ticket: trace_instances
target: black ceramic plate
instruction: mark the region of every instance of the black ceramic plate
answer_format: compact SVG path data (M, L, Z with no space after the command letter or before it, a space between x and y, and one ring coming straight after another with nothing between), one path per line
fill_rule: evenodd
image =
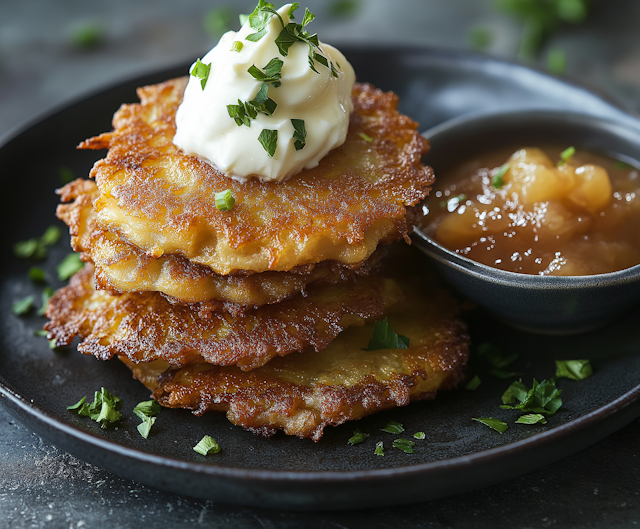
M570 338L553 338L529 335L512 330L477 311L468 315L474 347L486 340L521 355L514 368L525 373L525 383L554 376L554 359L590 358L596 374L583 382L560 380L565 406L543 426L514 425L515 413L499 409L500 397L510 382L493 378L482 364L472 359L469 372L479 374L483 382L478 390L441 393L435 401L419 403L327 430L319 444L278 434L268 441L229 424L223 415L210 414L198 419L185 410L162 410L148 441L138 434L132 407L149 394L118 361L101 362L77 353L74 347L52 352L44 339L32 335L45 321L34 314L20 318L11 313L11 303L27 295L39 296L42 288L25 279L29 263L15 259L6 248L2 265L0 333L0 400L19 420L55 444L85 460L126 477L169 491L226 502L295 509L343 509L388 505L442 497L505 480L550 463L594 443L640 415L640 335L637 324L640 310L597 332ZM532 107L569 109L606 116L637 127L634 118L593 92L523 67L478 56L423 49L360 50L342 47L362 80L399 93L402 111L419 120L424 129L450 117L479 110ZM110 129L110 117L122 102L136 102L135 87L184 74L184 67L120 84L56 112L4 142L0 150L3 189L0 226L5 230L4 245L41 234L54 220L59 166L69 167L79 175L86 175L99 153L74 150L78 141ZM125 419L117 429L101 430L97 424L66 411L66 407L103 386L123 399ZM390 447L395 436L379 431L391 419L405 424L405 438L424 430L427 439L416 442L414 455ZM60 286L55 280L55 266L69 250L67 237L52 249L43 265L54 288ZM191 449L207 433L222 444L222 453L204 458ZM470 419L491 416L508 421L512 427L502 435ZM372 435L368 442L352 447L346 443L356 427ZM385 441L385 457L372 453L377 440Z

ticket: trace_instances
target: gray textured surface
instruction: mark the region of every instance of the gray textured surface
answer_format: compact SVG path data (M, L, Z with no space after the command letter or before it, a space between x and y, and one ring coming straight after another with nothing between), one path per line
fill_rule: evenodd
M638 445L640 422L636 422L593 447L551 467L498 486L462 496L412 506L365 512L317 514L302 514L217 505L159 492L120 478L78 460L48 444L0 411L0 527L172 527L208 526L213 527L432 527L633 527L640 519L640 466ZM197 0L178 2L167 0L114 0L106 2L27 0L1 0L0 5L0 135L29 120L46 109L121 79L197 57L213 44L202 29L201 16L220 2ZM420 43L465 49L467 29L478 25L494 29L496 37L490 52L509 58L516 47L518 25L491 10L491 0L367 0L360 12L350 19L331 19L326 1L312 0L306 3L322 18L315 27L324 40ZM568 55L568 74L608 93L635 110L640 109L640 36L636 30L640 14L640 3L635 0L608 0L599 2L597 10L585 26L565 29L551 44L564 46ZM69 36L78 25L88 22L99 23L105 30L104 45L90 52L72 47ZM242 0L232 3L238 12L247 11L254 2Z

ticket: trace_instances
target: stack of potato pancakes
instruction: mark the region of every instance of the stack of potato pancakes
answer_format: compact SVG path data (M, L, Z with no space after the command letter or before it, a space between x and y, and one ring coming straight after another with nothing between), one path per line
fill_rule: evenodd
M62 199L57 214L70 228L73 247L87 264L50 302L46 328L61 346L81 336L80 352L105 360L117 355L163 406L189 409L199 416L208 410L225 411L230 422L267 437L281 429L287 434L319 440L326 425L335 425L414 400L432 398L438 389L455 386L462 377L469 341L464 324L457 319L457 304L420 269L408 249L396 249L385 260L388 244L407 237L421 217L419 202L427 195L434 178L431 169L420 164L429 143L417 133L417 123L397 112L397 96L357 83L352 95L355 106L345 144L329 153L315 169L304 170L284 183L231 180L202 159L184 153L172 143L176 113L188 79L182 78L139 89L140 104L122 105L113 118L114 131L86 140L79 148L110 150L91 170L92 180L78 179L58 191ZM391 330L410 339L406 349L370 344L374 331L383 336ZM236 203L225 212L216 208L215 194L230 189Z

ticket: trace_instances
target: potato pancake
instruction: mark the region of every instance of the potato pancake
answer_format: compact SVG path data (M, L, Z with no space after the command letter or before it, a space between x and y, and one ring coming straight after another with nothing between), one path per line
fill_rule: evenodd
M355 265L346 265L333 261L325 261L316 265L309 265L286 272L269 271L256 274L221 276L205 266L192 263L181 255L164 255L159 258L151 257L136 247L122 241L117 234L108 233L96 227L93 204L99 193L94 181L79 179L58 190L63 202L73 202L57 206L57 216L69 226L72 246L75 251L82 252L83 259L94 264L94 284L97 289L118 293L156 291L167 295L171 301L186 303L201 303L200 311L223 310L238 315L251 308L276 303L294 296L305 289L309 284L318 282L335 283L351 280L358 276L366 275L379 264L386 251L382 246L366 262Z
M406 405L411 401L435 398L437 390L454 388L463 378L469 351L469 337L464 324L456 316L459 308L448 293L423 284L414 275L414 280L404 282L405 298L385 311L392 329L410 339L408 349L364 350L372 336L374 325L371 321L362 327L353 327L344 331L323 352L307 352L274 359L264 366L249 372L244 372L237 368L216 366L202 362L175 369L163 361L135 364L125 358L121 358L139 380L153 391L153 397L166 407L191 409L198 416L209 410L225 412L230 421L259 435L270 436L280 429L287 434L318 441L327 425L337 425L389 408Z
M221 276L240 271L288 271L300 266L331 260L353 265L364 262L380 244L407 237L416 218L407 218L407 211L425 198L434 179L432 169L421 165L421 157L428 149L428 142L417 131L417 124L397 111L398 97L364 84L356 84L352 96L355 109L351 116L346 142L326 155L316 168L302 171L284 183L250 180L241 182L229 179L204 160L184 153L171 142L175 133L175 113L182 99L187 79L181 78L137 90L142 103L122 106L113 117L114 130L83 142L79 148L110 149L106 158L97 162L91 172L101 192L95 204L98 227L156 258L166 255L181 255L192 263L207 266ZM231 211L219 211L215 205L215 193L231 189L236 202Z
M77 349L85 354L92 354L101 359L108 359L115 355L124 356L134 362L147 362L162 359L178 367L201 360L219 365L237 365L243 370L255 369L278 355L285 355L312 347L317 351L324 349L347 327L364 324L367 319L380 317L385 308L399 301L401 293L394 281L373 276L360 278L357 282L349 282L336 285L311 285L305 297L301 294L276 305L266 305L237 316L222 312L210 312L203 316L196 306L171 303L158 293L135 293L116 295L93 289L93 267L88 264L72 278L68 286L59 290L49 302L46 314L50 320L45 327L60 345L67 345L78 335L84 339Z

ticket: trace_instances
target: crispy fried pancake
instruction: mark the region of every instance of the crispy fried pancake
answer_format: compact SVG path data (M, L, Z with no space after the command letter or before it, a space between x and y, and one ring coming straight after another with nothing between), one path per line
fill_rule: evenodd
M435 398L436 390L453 388L463 377L468 354L469 338L464 324L456 318L457 306L448 294L429 285L418 286L416 276L413 281L404 282L405 298L385 312L393 330L410 338L409 348L365 351L373 330L373 323L369 322L363 327L353 327L343 332L322 352L308 352L274 359L264 366L249 372L233 367L222 367L201 363L175 369L162 361L134 365L125 358L121 358L139 380L153 391L153 397L166 407L191 409L198 416L209 410L225 412L231 422L261 435L271 436L278 430L303 438L319 440L326 425L338 425L389 408L406 405L411 401Z
M140 104L124 105L114 115L114 130L83 142L79 148L109 149L108 157L96 163L91 173L102 193L95 203L98 226L156 258L169 254L181 255L195 264L206 265L222 276L237 271L288 271L298 266L333 260L356 265L366 260L380 244L407 237L413 222L407 219L407 208L414 206L427 195L434 176L431 169L422 165L419 159L428 149L428 143L417 131L417 123L397 112L397 97L391 93L384 93L368 85L356 84L352 95L355 106L345 144L329 153L316 168L303 171L284 183L250 180L243 183L227 178L202 159L186 155L171 142L175 132L175 112L182 99L186 77L139 89ZM214 194L230 188L236 201L232 211L219 211L215 206Z
M366 262L348 266L334 261L327 261L288 272L265 272L245 275L221 276L204 265L197 265L178 255L165 255L157 259L149 256L136 247L124 242L115 234L108 233L95 227L95 214L92 206L99 193L94 181L79 179L58 190L63 202L74 202L58 205L57 216L69 226L73 250L81 252L83 260L94 263L94 282L96 288L117 293L155 291L165 294L174 302L191 303L208 302L200 305L201 311L222 310L238 315L248 309L279 302L303 291L307 285L317 282L338 283L368 274L372 268L378 267L382 258L386 252L384 247L377 250Z
M212 312L203 317L197 307L171 303L158 293L133 293L114 296L104 291L94 290L92 282L93 267L88 264L72 278L68 286L59 290L49 302L46 314L50 321L45 327L60 345L70 343L77 334L85 339L77 349L86 354L92 354L101 359L108 359L114 355L125 356L134 362L149 362L162 359L178 366L203 360L218 365L238 365L243 371L257 368L276 356L304 350L311 347L322 351L344 328L365 323L366 319L379 317L385 308L398 301L400 293L396 283L375 276L363 277L357 281L333 285L311 285L306 296L300 295L275 305L266 305L236 317L224 312Z

